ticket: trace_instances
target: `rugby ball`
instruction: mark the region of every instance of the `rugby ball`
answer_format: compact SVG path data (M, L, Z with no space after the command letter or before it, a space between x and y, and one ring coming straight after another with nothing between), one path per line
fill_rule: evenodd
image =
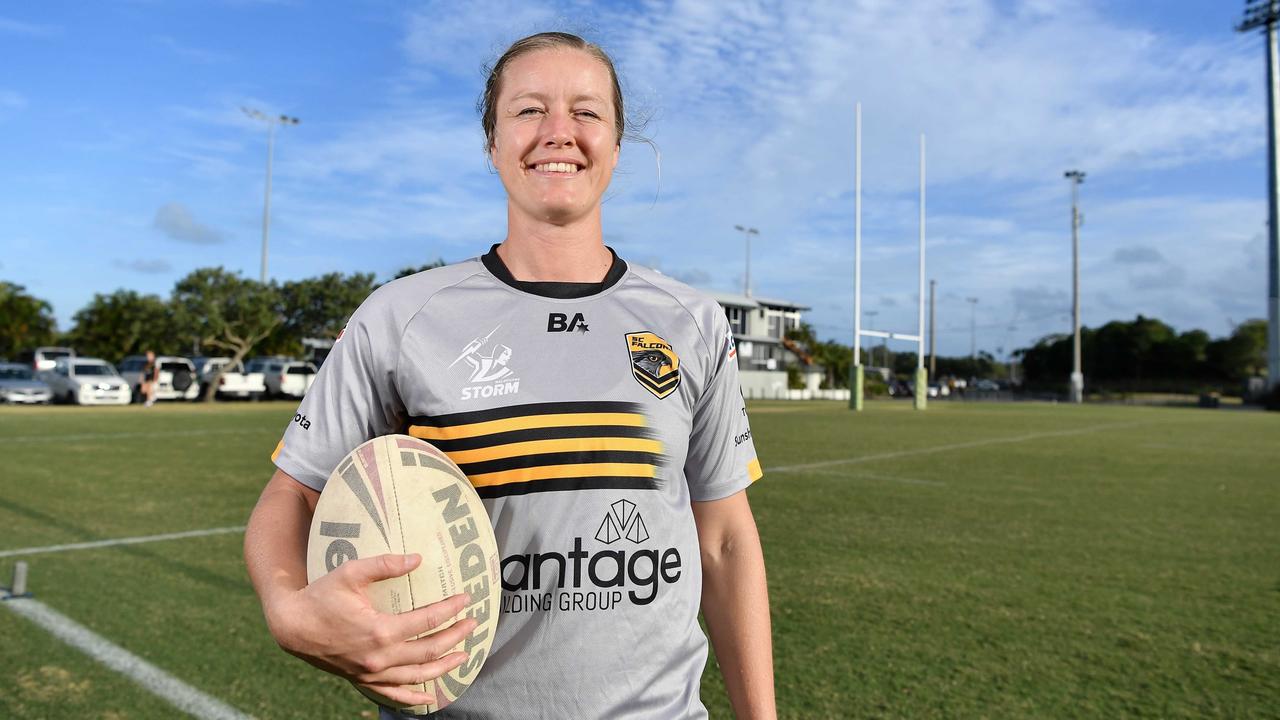
M484 505L463 472L443 453L423 440L403 435L389 435L373 439L357 447L336 466L320 496L311 524L307 555L308 582L312 582L349 560L380 555L418 553L423 557L419 566L407 575L373 583L366 590L373 608L385 613L400 613L437 602L464 591L471 595L471 604L453 619L470 616L479 623L470 636L451 651L467 651L468 660L439 679L411 687L435 695L436 704L407 706L358 685L357 689L381 705L414 714L433 713L454 701L474 682L487 657L496 631L501 591L497 543Z

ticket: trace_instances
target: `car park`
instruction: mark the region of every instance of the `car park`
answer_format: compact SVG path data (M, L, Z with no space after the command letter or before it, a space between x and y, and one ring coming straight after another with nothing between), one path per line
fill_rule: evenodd
M36 378L30 366L25 364L17 363L0 363L0 403L19 404L34 404L51 402L52 393L48 384Z
M200 395L195 367L188 358L173 356L157 356L155 360L158 369L155 396L155 400L195 400ZM135 402L143 400L141 387L143 370L146 364L146 356L128 356L120 363L120 373L132 390Z
M264 364L264 372L267 391L267 395L275 397L285 397L302 398L313 383L317 370L313 363L297 361L269 361Z
M231 358L223 357L200 357L192 359L199 381L201 397L206 387L212 382L221 369L222 374L218 379L217 398L237 398L259 400L266 392L265 375L261 372L246 372L243 364L238 362L231 366Z
M54 401L85 405L128 405L131 398L129 385L113 366L101 359L75 357L58 358L53 369L45 371L38 377L48 384Z

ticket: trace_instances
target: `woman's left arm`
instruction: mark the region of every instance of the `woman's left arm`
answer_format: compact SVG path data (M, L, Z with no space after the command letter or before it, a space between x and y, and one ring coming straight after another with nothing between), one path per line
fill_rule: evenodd
M744 490L721 500L691 503L699 537L703 574L702 609L735 715L741 720L771 720L776 717L772 656L771 627L764 561L758 531Z

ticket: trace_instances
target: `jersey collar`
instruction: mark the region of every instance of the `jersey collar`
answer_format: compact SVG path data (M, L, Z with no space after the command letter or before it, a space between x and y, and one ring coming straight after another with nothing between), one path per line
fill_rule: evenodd
M612 263L602 282L592 283L530 281L516 280L497 253L498 244L494 244L489 251L480 258L485 267L492 275L505 284L526 293L556 299L574 299L587 297L603 292L619 282L627 270L627 265L612 249L606 246L612 257Z

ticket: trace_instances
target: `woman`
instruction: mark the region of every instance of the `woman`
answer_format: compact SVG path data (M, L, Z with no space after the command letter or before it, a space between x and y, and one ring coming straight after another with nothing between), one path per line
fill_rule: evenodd
M399 686L441 676L465 660L450 650L475 626L469 618L436 630L467 605L463 595L397 616L378 615L363 598L365 584L411 571L418 557L386 556L350 561L308 587L304 567L306 529L325 479L343 454L370 437L402 431L429 439L456 459L484 498L501 548L504 593L497 635L479 680L439 717L705 718L698 691L707 648L696 617L701 604L735 712L746 719L774 717L770 629L762 553L744 488L760 476L738 381L735 351L725 315L714 302L652 271L627 265L602 242L601 199L616 165L625 126L623 102L613 65L604 51L569 34L544 33L519 40L494 64L481 103L488 155L508 194L508 230L505 239L480 258L411 276L380 288L358 309L298 411L311 425L290 424L274 457L278 469L264 491L246 532L246 560L272 633L284 650L405 704L427 703L432 696Z
M155 352L148 350L145 356L146 360L142 369L141 380L141 394L144 400L144 407L152 407L155 401L156 389L156 385L158 377L158 370Z

